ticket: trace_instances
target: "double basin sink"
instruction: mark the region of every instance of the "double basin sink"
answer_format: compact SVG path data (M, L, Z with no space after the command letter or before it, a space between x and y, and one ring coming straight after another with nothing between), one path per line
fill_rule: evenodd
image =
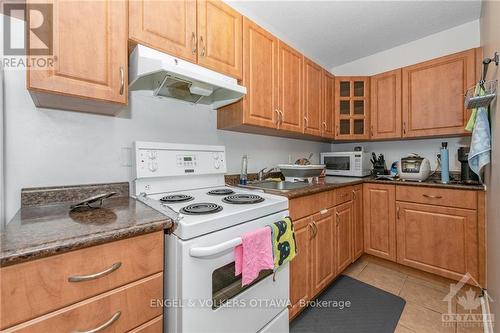
M258 181L250 182L246 185L239 185L242 187L254 189L269 190L283 192L304 188L310 186L310 184L306 182L298 182L282 181L264 180L262 181Z

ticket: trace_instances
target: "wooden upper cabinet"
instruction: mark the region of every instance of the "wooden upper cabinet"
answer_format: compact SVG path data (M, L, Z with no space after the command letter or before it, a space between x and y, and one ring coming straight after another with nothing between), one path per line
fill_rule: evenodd
M129 2L129 38L134 42L142 44L147 46L193 62L197 62L197 15L196 0L134 0Z
M468 119L469 113L464 107L464 93L467 89L475 84L476 77L475 62L475 49L465 51L442 57L404 68L402 73L403 129L403 137L435 136L465 134L464 128Z
M402 69L395 70L372 76L370 85L371 89L370 97L371 101L370 117L371 121L370 135L371 139L384 139L401 138L402 134L402 113L401 104L402 100L401 91L401 85Z
M371 184L367 183L363 184L364 220L364 234L365 252L370 254L390 260L396 261L396 238L395 185L377 184Z
M243 123L248 124L273 128L277 128L278 116L277 110L278 100L278 39L271 34L248 19L244 18L243 23L243 42L244 46L243 51L244 61L243 84L247 89L247 93L243 99ZM232 108L231 105L226 108Z
M278 81L279 89L279 103L278 107L279 117L279 128L285 130L297 132L302 132L303 106L302 98L303 58L302 54L292 48L279 40L279 49L278 53L279 61L279 77Z
M203 66L239 79L242 77L242 15L220 0L197 0L198 63ZM164 19L168 19L171 15L167 15Z
M369 77L335 77L335 139L344 140L369 139Z
M321 130L322 128L321 136L327 138L333 139L335 134L335 121L334 123L335 105L334 103L335 99L335 77L326 71L324 69L323 74L323 103L321 121Z
M321 136L321 117L323 104L322 81L323 70L321 67L305 57L304 58L304 87L303 91L304 97L304 133L316 136Z
M63 105L64 97L78 97L87 103L91 100L127 104L128 69L127 38L127 3L122 1L70 1L52 0L53 8L52 28L53 38L53 55L56 59L53 68L27 70L27 88L31 91L37 106L56 107L82 111L76 101ZM34 46L39 44L38 38L34 34L30 34L29 44ZM51 102L44 95L36 95L41 92L56 93ZM29 1L28 5L36 1Z

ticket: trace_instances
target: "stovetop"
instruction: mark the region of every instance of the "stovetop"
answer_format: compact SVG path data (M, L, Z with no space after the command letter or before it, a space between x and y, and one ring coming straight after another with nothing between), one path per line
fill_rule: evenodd
M173 211L179 215L178 224L174 234L183 239L188 239L215 231L288 209L288 202L287 198L258 191L254 191L226 186L189 190L178 192L151 194L146 197L137 197L149 206L168 215ZM173 202L166 202L165 198L174 198Z

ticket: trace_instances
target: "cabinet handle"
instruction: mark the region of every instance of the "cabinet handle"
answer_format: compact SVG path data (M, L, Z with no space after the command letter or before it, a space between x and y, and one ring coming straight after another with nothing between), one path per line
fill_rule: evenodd
M432 199L442 199L442 196L439 196L438 194L438 196L423 194L424 197Z
M280 120L280 124L281 124L283 123L284 115L283 111L280 109L278 109L278 112L280 116L279 118Z
M124 78L124 70L122 66L120 66L120 87L119 94L122 95L123 95L124 91L124 83L125 85Z
M203 58L205 55L205 45L203 40L203 36L200 36L200 44L201 50L200 54Z
M100 278L109 274L115 271L119 268L121 267L122 263L120 262L116 262L110 267L101 272L87 275L77 275L68 277L68 282L80 282L92 280Z
M304 120L304 124L305 126L303 127L308 128L308 119L305 115Z
M324 209L320 211L320 214L323 215L328 213L328 209Z
M397 218L399 221L400 217L400 207L398 206L396 208Z
M336 214L336 224L338 225L340 220L339 213L338 212L334 213Z
M326 122L322 122L323 128L324 126L324 131L328 130L327 129L327 125Z
M73 333L96 333L104 330L110 326L121 317L121 311L117 311L110 319L101 325L93 329L85 331L73 331Z
M275 109L274 111L276 112L276 122L277 128L279 128L280 120L280 114L279 109Z
M315 221L312 221L314 229L314 233L313 237L314 239L317 235L318 231L317 226Z
M403 134L406 135L406 122L403 122Z
M196 36L195 32L192 32L191 44L192 48L192 54L196 54L197 49L196 42Z
M339 127L337 124L336 129L336 136L339 136Z
M353 200L356 200L356 194L355 190L352 190L353 198Z
M370 128L370 132L372 133L370 133L373 138L374 135L373 124Z
M311 235L310 239L313 239L315 235L314 234L314 228L312 223L309 223L308 225L311 230Z

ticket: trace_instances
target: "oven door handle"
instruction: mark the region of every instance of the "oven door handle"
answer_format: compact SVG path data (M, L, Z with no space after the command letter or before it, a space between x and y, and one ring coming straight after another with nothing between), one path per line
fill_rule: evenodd
M192 247L189 251L191 257L200 258L204 258L213 256L220 253L224 252L243 243L241 237L238 237L222 243L213 246L203 247Z

